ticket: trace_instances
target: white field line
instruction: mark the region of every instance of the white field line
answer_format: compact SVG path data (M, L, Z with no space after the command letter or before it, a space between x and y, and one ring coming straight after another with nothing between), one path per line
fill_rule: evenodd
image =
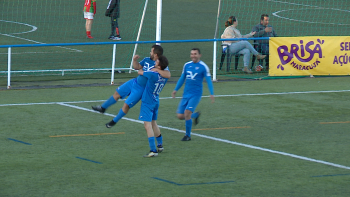
M30 31L22 32L14 33L10 33L13 34L21 34L33 32L37 30L38 28L35 26L24 23L17 22L13 21L0 20L0 22L4 22L18 24L28 26L32 28Z
M272 13L274 16L284 19L294 21L301 22L310 23L321 24L336 25L349 26L350 24L335 23L331 23L317 22L309 21L305 20L301 20L285 17L279 16L278 13L290 11L297 10L308 10L306 9L289 9L287 10L282 10ZM327 8L316 8L319 9L329 9Z
M39 44L47 44L45 43L44 43L28 39L22 38L23 37L13 36L13 34L23 34L33 32L37 30L38 28L35 26L29 24L23 23L12 21L0 20L0 22L4 22L18 24L28 26L32 28L30 31L14 33L6 34L1 34L0 32L0 35L6 36L19 39L25 40L31 42L33 42ZM58 46L55 47L71 50L75 52L83 52L83 51L66 47ZM0 53L1 54L8 54L6 53ZM21 54L19 53L12 53L15 54ZM47 52L45 53L49 53L51 52ZM53 53L52 51L51 53Z
M323 7L310 5L304 4L293 3L284 1L270 0L266 0L269 1L279 3L281 3L295 5L309 7L315 8L319 8L330 9L340 11L350 12L350 10L345 10L334 8L325 8Z
M191 135L192 135L212 140L226 143L241 146L248 148L254 149L271 153L278 154L295 158L312 162L314 162L339 168L350 170L350 167L337 164L320 160L318 160L302 156L287 153L273 150L259 147L251 145L227 140L209 136L195 133L192 132ZM64 103L57 103L57 104L81 110L97 113L100 113L89 109L72 105ZM182 133L186 133L186 131L174 128L158 125L159 127L160 128L178 132ZM123 117L122 119L138 123L143 124L143 121ZM104 113L104 115L115 117L115 115L107 113Z
M310 91L298 92L294 92L266 93L260 93L242 94L222 95L215 95L216 98L221 97L231 97L250 96L259 96L276 95L280 95L299 94L306 94L325 93L335 93L346 92L350 92L350 90L330 90L328 91ZM10 104L0 104L0 107L12 106L35 105L50 104L67 103L72 104L79 103L98 102L103 102L106 100L92 100L90 101L78 101L56 102L36 103L30 103ZM172 99L172 97L162 97L158 99ZM174 97L178 99L181 98L183 97ZM204 97L211 97L209 96L201 96ZM118 99L121 100L125 100L123 99Z
M345 12L350 12L350 10L346 10L334 8L330 8L310 5L304 4L292 3L283 1L271 0L267 0L267 1L279 3L294 5L307 7L309 8L301 9L290 9L277 11L271 14L275 15L274 16L288 20L302 22L311 23L322 24L339 25L346 25L346 26L350 25L350 24L332 23L315 22L303 20L298 20L296 19L279 16L278 13L283 12L297 10L317 9L326 9Z
M12 55L25 54L41 54L56 53L65 53L67 52L59 51L45 52L36 52L32 51L34 52L23 52L15 53L11 52ZM0 53L0 55L6 55L9 53Z
M0 35L2 35L14 38L25 40L31 42L33 42L39 44L47 44L45 43L44 43L28 39L23 38L16 36L15 36L8 34L1 34L0 32ZM75 52L83 52L83 51L76 49L74 49L66 47L58 46L54 46L56 47L66 49L71 50ZM1 53L4 54L8 54L6 53Z
M192 133L192 135L197 136L204 138L222 142L254 149L272 153L283 155L304 160L323 164L331 166L350 170L350 167L319 160L314 159L296 155L278 151L273 150L259 147L232 141L222 139L204 135L195 133ZM318 93L325 93L346 92L350 92L350 90L336 90L334 91L317 91L295 92L272 93L245 94L227 95L216 95L216 97L243 96L252 96L275 95L297 94ZM30 105L34 105L39 104L43 105L48 104L56 104L86 111L97 113L100 113L89 109L67 104L70 103L75 103L98 102L102 102L105 100L96 100L94 101L85 101L63 102L58 102L38 103L34 103L12 104L4 104L0 105L0 106L7 106ZM173 128L163 126L159 125L160 128L176 131L181 133L185 133L185 131ZM142 124L144 122L137 120L123 117L123 119ZM104 114L108 116L114 117L115 115L107 113ZM169 99L172 97L164 97L160 99ZM181 98L180 96L175 98ZM202 96L205 97L210 97L208 96Z

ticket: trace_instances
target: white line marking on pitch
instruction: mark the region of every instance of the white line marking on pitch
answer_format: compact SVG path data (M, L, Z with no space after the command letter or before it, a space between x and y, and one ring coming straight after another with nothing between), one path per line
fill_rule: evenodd
M331 23L315 22L303 20L299 20L285 17L279 16L278 13L288 11L299 10L316 9L328 9L337 11L350 12L350 10L346 10L334 8L328 8L317 6L310 5L304 4L293 3L280 1L274 0L267 0L267 1L279 3L289 4L293 5L309 7L310 8L300 9L292 9L282 10L272 13L274 16L288 20L302 22L310 23L323 24L340 25L346 25L346 26L350 25L350 24L335 23Z
M17 22L13 21L0 20L0 22L4 22L18 24L28 26L32 28L30 31L14 33L6 34L1 34L0 32L0 35L6 36L19 39L25 40L31 42L33 42L39 44L47 44L45 43L39 42L32 40L23 38L16 36L10 35L13 34L23 34L33 32L37 30L38 28L35 26L24 23ZM76 49L74 49L66 47L58 46L54 46L57 47L70 50L77 52L83 52L83 51ZM3 54L8 54L6 53L0 53Z
M259 93L243 94L223 95L215 95L215 97L231 97L250 96L259 96L276 95L280 95L299 94L306 94L325 93L333 93L350 92L350 90L331 90L329 91L314 91L294 92L290 92L270 93ZM98 102L103 102L106 100L93 100L89 101L78 101L56 102L36 103L30 103L10 104L0 104L0 107L11 106L36 105L49 104L68 103L74 104L75 103L79 103ZM161 97L158 99L172 99L172 97ZM174 97L178 99L181 98L183 97ZM209 96L201 96L204 97L211 97ZM118 99L121 100L126 100L124 99Z
M300 4L296 3L286 2L274 0L266 0L269 1L279 3L281 3L295 5L308 7L319 8L325 8L323 7L310 5L304 4ZM345 10L334 8L327 8L325 9L330 9L339 11L343 11L350 12L350 10Z
M282 10L272 13L274 16L284 19L288 20L301 22L312 23L320 24L337 25L349 26L350 24L335 23L331 23L317 22L308 21L304 20L300 20L291 18L283 17L284 16L279 16L278 13L290 11L296 10L300 11L301 10L308 10L306 9L290 9L286 10ZM329 8L316 8L319 9L331 9Z
M10 33L13 34L21 34L33 32L37 30L38 28L35 26L24 23L17 22L13 21L0 20L0 22L14 23L17 24L28 26L32 28L30 31L22 32L14 33Z
M226 143L245 147L262 151L278 154L295 158L308 161L314 162L331 166L345 169L350 170L350 167L337 164L320 160L318 160L302 156L287 153L273 150L259 147L251 145L227 140L209 136L195 133L192 132L191 135L192 135L212 140ZM100 113L89 109L72 105L64 103L57 103L57 104L81 110L97 113ZM182 133L186 133L184 130L158 125L160 128L174 131ZM138 123L143 124L143 121L123 117L122 119L127 120ZM104 115L115 117L115 115L107 113L104 113Z
M23 38L16 36L15 36L8 34L1 34L0 32L0 35L2 35L14 38L25 40L31 42L33 42L39 44L47 44L45 43L44 43L28 39ZM66 47L59 46L55 46L55 47L71 50L77 52L83 52L83 51L76 49L74 49Z
M12 55L23 54L41 54L56 53L64 53L66 52L58 51L53 51L51 52L23 52L15 53L11 52ZM6 55L9 53L0 53L1 54L6 54Z

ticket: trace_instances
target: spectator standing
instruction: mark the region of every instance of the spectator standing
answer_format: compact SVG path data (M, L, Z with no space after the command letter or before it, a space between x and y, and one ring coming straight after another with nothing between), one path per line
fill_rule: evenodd
M105 13L105 16L107 16L111 18L111 34L108 39L115 40L121 40L120 31L119 33L118 19L120 15L120 0L110 0Z
M85 25L87 38L92 39L93 37L91 35L91 29L95 13L96 13L96 0L85 0L84 9L83 8L84 13L84 17L86 20L86 21Z

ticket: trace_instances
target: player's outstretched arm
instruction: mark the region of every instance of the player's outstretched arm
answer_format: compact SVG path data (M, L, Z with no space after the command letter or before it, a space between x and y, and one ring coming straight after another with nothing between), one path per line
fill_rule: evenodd
M210 98L213 104L215 102L214 93L213 83L212 83L210 75L208 77L208 74L205 78L207 82L209 91L210 93Z
M211 103L214 103L215 101L214 95L210 95Z
M185 73L182 73L181 77L180 77L174 90L177 91L180 89L185 81L186 78Z

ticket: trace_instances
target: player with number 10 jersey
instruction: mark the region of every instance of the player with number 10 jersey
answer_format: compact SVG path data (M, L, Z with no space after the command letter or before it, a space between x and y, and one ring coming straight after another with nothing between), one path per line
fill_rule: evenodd
M157 155L164 150L161 133L156 121L158 117L159 99L159 93L161 92L167 81L167 79L162 77L158 72L151 71L147 71L139 70L137 74L141 75L137 78L140 78L146 80L146 86L143 92L142 97L142 102L140 111L139 120L144 121L144 126L146 130L149 144L150 148L150 152L143 157L153 157ZM155 68L163 70L168 67L168 59L164 56L160 56L156 62ZM156 148L155 139L158 144Z

